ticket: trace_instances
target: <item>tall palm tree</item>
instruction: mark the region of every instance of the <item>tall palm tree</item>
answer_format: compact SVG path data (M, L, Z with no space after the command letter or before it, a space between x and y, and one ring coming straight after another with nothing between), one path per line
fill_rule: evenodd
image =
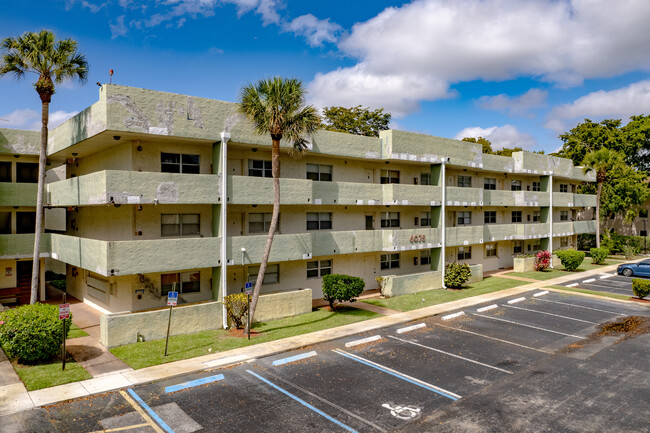
M599 149L592 151L585 155L583 160L584 172L594 171L596 175L597 188L596 199L597 197L596 210L596 246L600 249L600 207L603 183L607 180L608 173L616 164L623 163L623 157L619 152L603 147Z
M272 173L274 192L274 199L272 217L267 239L252 297L249 314L250 319L247 324L247 329L254 315L267 265L275 232L278 224L280 200L280 169L279 165L280 149L280 139L285 138L292 146L294 151L302 153L307 147L306 136L312 134L320 124L321 120L317 110L312 106L305 106L305 91L300 80L277 77L270 79L262 79L256 85L250 84L242 89L240 97L240 112L246 116L252 123L257 133L262 135L270 134L272 141Z
M39 160L38 187L36 209L36 219L30 303L34 304L38 299L40 243L43 226L43 196L46 160L46 150L48 138L49 105L55 90L55 84L59 84L68 79L77 79L83 82L87 81L88 65L84 56L77 52L77 42L71 39L55 40L55 35L50 31L44 29L39 32L26 32L22 36L4 38L0 47L5 50L0 67L0 76L12 74L17 78L22 78L28 73L33 73L39 76L34 86L41 100L42 108L41 146Z

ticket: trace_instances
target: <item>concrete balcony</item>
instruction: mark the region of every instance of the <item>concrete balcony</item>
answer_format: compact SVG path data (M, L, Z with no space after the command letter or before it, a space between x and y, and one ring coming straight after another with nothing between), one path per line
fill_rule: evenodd
M549 235L549 225L542 223L519 223L515 224L489 224L484 226L484 242L489 242L507 240L515 240L536 239L546 237Z
M4 235L0 235L0 259L33 258L34 240L34 234L6 234ZM50 257L50 233L43 233L41 236L41 242L40 257Z
M441 199L441 187L397 184L381 184L342 182L320 182L303 179L280 178L281 204L352 205L406 205L431 206L432 202L439 203ZM263 178L243 176L228 176L228 204L273 204L273 182L271 178Z
M564 193L554 192L553 197L553 207L596 207L596 196L589 194L582 194Z
M587 220L585 221L577 221L573 222L573 230L575 234L594 233L596 232L596 220Z
M0 182L0 206L23 206L32 207L36 206L36 200L38 188L36 183L16 183Z
M450 227L446 228L446 246L457 246L477 244L482 243L484 238L484 231L483 226L477 226L472 226Z
M537 207L549 205L549 194L544 192L497 190L485 190L481 188L446 187L446 201L448 206L506 206L523 207L530 206Z
M156 203L165 204L219 204L219 176L200 174L185 174L107 170L54 182L46 185L48 203L53 206L77 206L111 204L109 203L124 204Z

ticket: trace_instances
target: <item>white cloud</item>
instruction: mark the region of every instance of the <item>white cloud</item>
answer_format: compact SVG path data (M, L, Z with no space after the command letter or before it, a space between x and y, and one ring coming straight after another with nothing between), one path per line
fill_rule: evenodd
M399 7L388 8L372 19L354 25L349 35L338 44L342 52L356 59L357 65L317 75L311 85L311 92L314 102L319 105L341 105L346 100L363 98L368 93L377 93L376 103L388 109L408 107L410 111L417 109L418 102L448 96L447 88L454 83L479 79L489 81L529 76L565 86L579 84L586 78L609 77L630 71L650 69L650 34L647 30L647 23L650 18L650 3L646 0L624 0L617 2L605 0L417 0ZM424 90L419 95L410 87L414 81ZM390 89L380 88L387 80L395 84Z
M40 111L29 109L18 109L6 115L0 115L1 118L7 121L0 123L0 127L34 130L40 130L41 126L41 115ZM62 110L50 112L48 126L50 128L54 128L78 113L78 111L67 112Z
M477 101L477 105L482 108L492 110L509 113L512 116L532 117L530 110L545 106L546 99L548 95L547 91L539 89L531 89L518 97L511 97L505 94L501 94L493 96L482 96Z
M305 37L311 47L321 46L325 42L336 43L338 38L338 35L342 30L341 26L335 23L331 23L329 19L320 20L311 14L307 14L298 17L283 25L283 29Z
M126 16L121 15L112 23L109 22L109 26L111 31L111 40L121 36L126 36L127 32L127 28L124 22Z
M280 17L277 11L279 7L276 0L167 0L167 1L156 3L156 10L162 11L154 14L145 20L145 26L150 27L154 27L163 23L180 19L179 28L187 17L196 18L200 15L206 17L213 16L216 8L225 4L231 4L236 6L239 17L240 16L251 11L261 16L264 25L280 22Z
M488 139L492 144L494 150L500 149L505 147L510 148L519 147L529 151L535 150L538 145L535 139L529 134L518 131L517 128L511 125L505 125L500 127L494 126L486 128L476 127L468 127L458 132L454 138L459 140L466 137L482 137Z
M596 91L581 97L571 103L558 106L552 109L544 126L558 133L566 131L572 124L585 118L590 118L596 120L601 120L605 118L616 118L624 121L633 115L642 114L650 114L650 80L643 80L622 88L609 91Z

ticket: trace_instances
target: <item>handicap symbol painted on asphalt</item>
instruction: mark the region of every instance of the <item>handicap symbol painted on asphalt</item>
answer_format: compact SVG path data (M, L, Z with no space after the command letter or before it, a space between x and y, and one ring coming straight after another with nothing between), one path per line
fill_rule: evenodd
M386 403L381 405L390 411L393 416L403 420L409 420L414 419L420 416L421 409L413 406L401 406L397 405L392 407L391 404Z

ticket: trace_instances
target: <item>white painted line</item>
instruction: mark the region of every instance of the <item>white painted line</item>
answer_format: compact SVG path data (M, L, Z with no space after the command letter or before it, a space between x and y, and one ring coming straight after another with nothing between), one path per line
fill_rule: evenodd
M382 339L380 335L376 335L374 336L352 341L345 343L345 347L351 347L364 344Z
M536 326L523 323L509 320L495 317L488 316L474 313L474 315L488 319L500 321L530 328L566 336L581 339L586 339L586 337L579 336L575 335L547 329L546 328L536 327Z
M501 339L487 335L471 331L465 329L457 328L441 324L436 324L436 326L447 328L452 330L466 333L497 341L508 344L527 349L544 353L551 353L553 352L542 349L539 349L517 343L506 340Z
M317 352L316 351L312 351L310 352L304 353L288 357L273 361L271 365L277 366L295 362L312 357L317 356Z
M566 286L567 287L574 287L579 286L579 283L573 283Z
M600 279L605 279L610 278L616 276L615 274L601 274Z
M235 355L237 356L232 356L210 361L203 362L208 367L217 367L226 365L234 363L242 362L249 359L249 357L245 355Z
M477 361L458 355L444 351L431 347L415 342L388 335L388 337L410 344L443 354L449 356L463 360L469 362L500 371L509 374L513 374L512 372L504 369L487 364Z
M533 297L538 297L543 296L549 293L549 291L545 291L547 290L539 292L538 292L534 294L533 293Z
M402 328L396 330L396 333L401 334L401 333L405 333L410 331L422 328L428 326L424 323L420 323L418 324Z
M462 311L459 312L455 313L443 316L442 315L442 320L449 320L466 314Z
M583 283L590 283L596 281L596 279L594 278L590 278L592 279L588 279L581 282Z
M545 299L539 299L539 301L547 302L557 304L565 305L580 308L596 311L612 314L618 316L625 315L625 313L621 313L604 310L591 307L583 306L575 304L568 303L556 301L553 301Z
M497 304L493 304L491 305L479 308L475 311L480 312L482 312L490 310L497 308L498 308L498 306Z
M533 312L546 315L562 318L590 324L598 324L597 322L587 321L588 320L579 319L567 316L560 315L552 313L531 309L519 307L512 306L508 305L504 305L504 307L505 307L526 311Z
M509 304L513 304L521 302L526 300L526 298L524 297L520 297L518 298L512 299L506 302Z

